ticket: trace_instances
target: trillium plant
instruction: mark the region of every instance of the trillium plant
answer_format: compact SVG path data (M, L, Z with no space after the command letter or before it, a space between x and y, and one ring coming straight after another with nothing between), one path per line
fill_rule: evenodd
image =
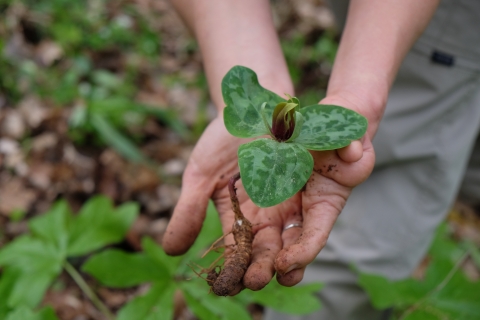
M224 111L224 123L229 133L240 138L259 138L240 146L238 150L238 160L243 186L251 200L260 207L268 207L281 203L296 194L306 183L313 171L313 158L309 150L321 151L338 149L349 145L352 141L360 138L365 134L367 127L367 119L354 111L340 106L316 104L302 107L298 99L287 94L285 99L261 86L254 71L242 66L234 66L224 77L222 83L222 92L226 107Z
M207 252L216 249L216 245L228 234L233 234L235 244L232 251L226 257L223 265L215 265L219 258L208 268L195 271L198 275L207 274L205 279L214 293L220 296L227 296L237 288L251 262L252 246L254 236L251 223L242 213L236 193L235 183L241 178L245 190L252 201L260 207L274 206L290 198L304 186L312 173L314 164L310 150L331 150L344 147L363 136L367 128L367 119L353 111L339 106L329 105L314 105L302 107L298 99L287 94L285 99L259 85L256 74L246 67L235 66L225 76L222 81L222 92L226 107L224 111L224 122L227 129L234 136L242 138L259 138L240 146L238 150L238 162L240 171L229 180L228 187L235 219L231 231L217 240Z

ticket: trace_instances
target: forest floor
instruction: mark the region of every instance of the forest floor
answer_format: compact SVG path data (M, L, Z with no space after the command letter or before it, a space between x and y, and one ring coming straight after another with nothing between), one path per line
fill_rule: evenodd
M140 204L141 213L120 247L133 252L141 251L141 237L150 236L159 243L180 193L182 174L196 140L216 112L209 99L207 85L197 45L179 18L165 0L89 1L78 5L77 12L65 10L65 1L18 1L0 4L0 52L0 131L0 247L28 231L28 220L48 210L57 199L66 199L75 212L95 194L107 195L116 205L131 200ZM337 40L332 15L321 0L311 1L276 0L271 2L276 24L298 96L312 105L323 97L336 49ZM97 311L67 274L62 274L45 296L43 303L52 305L58 315L64 320L102 319ZM450 220L459 236L473 238L480 243L480 222L475 210L460 204L453 212ZM143 289L116 290L100 287L96 292L109 308L115 311ZM179 297L176 310L176 319L193 319L191 313L185 312ZM252 309L256 318L260 316L258 309ZM85 277L95 286L94 278Z

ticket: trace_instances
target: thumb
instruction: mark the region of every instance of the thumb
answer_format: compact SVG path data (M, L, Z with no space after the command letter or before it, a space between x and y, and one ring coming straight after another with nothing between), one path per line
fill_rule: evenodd
M206 213L206 209L213 190L210 183L203 177L199 177L191 173L190 167L187 167L183 177L181 194L163 238L162 245L166 253L170 255L180 255L185 253L192 245L200 232Z
M359 161L362 158L363 154L363 145L361 141L359 140L355 140L357 141L352 141L349 145L343 148L336 150L339 157L342 160L350 163Z

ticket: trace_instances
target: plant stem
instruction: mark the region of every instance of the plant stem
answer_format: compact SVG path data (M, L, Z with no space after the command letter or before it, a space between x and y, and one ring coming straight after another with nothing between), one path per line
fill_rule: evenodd
M110 320L114 320L114 316L108 308L103 303L89 286L82 277L72 265L65 260L64 267L67 272L72 278L84 293L91 301L95 306L106 318Z
M235 216L235 220L245 220L245 218L243 214L240 209L240 206L236 191L235 183L241 178L240 173L241 172L239 172L230 178L228 185L228 189L229 191L232 204L232 209L234 212Z
M421 299L413 305L407 310L403 313L400 319L401 320L405 318L417 309L419 309L424 302L428 300L431 296L440 291L445 287L460 267L470 254L471 253L467 250L457 261L453 267L441 282L432 290Z

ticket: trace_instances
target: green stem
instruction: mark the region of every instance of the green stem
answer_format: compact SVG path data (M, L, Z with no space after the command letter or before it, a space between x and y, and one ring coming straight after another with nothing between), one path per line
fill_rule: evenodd
M95 306L107 319L112 320L114 319L114 316L108 308L103 303L89 286L82 277L72 265L65 260L64 267L67 272L72 278L84 293L91 301Z

